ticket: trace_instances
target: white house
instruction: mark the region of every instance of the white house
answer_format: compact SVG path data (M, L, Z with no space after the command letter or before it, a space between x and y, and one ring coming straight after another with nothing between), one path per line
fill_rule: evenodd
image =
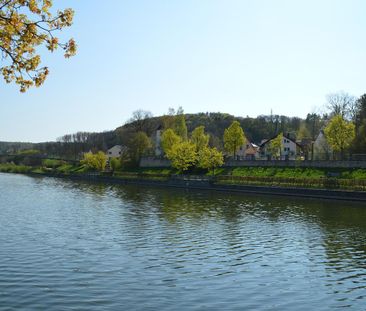
M322 129L314 142L314 154L313 156L314 160L327 160L331 158L332 154L332 150L328 143L323 130Z
M121 157L121 156L127 149L127 147L125 146L120 145L116 145L107 150L107 155L108 159Z
M154 145L155 143L155 156L157 157L161 157L163 154L162 145L161 147L161 142L162 126L159 126L156 131L155 140Z
M280 160L296 160L296 158L302 155L302 149L300 145L295 141L289 137L284 135L283 134L283 139L281 143L280 158ZM260 147L261 150L260 153L262 159L272 159L274 158L272 154L270 152L268 147L269 147L271 141L277 137L276 135L275 137L274 137L263 142Z

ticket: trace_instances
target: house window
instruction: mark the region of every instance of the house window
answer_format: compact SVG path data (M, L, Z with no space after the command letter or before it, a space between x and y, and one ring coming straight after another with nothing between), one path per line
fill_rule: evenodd
M111 155L113 153L110 151L107 153Z
M119 154L121 154L121 151L119 151Z

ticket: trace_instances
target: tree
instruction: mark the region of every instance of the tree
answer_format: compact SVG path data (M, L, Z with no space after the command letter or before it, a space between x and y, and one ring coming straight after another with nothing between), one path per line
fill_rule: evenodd
M179 143L174 145L173 145L172 149L167 153L167 157L171 162L173 167L177 169L181 172L187 171L190 167L194 166L197 160L196 146L192 143L188 141L183 141Z
M341 91L340 92L328 94L326 98L327 98L327 107L330 111L332 115L341 115L343 119L344 118L348 118L352 120L354 120L355 115L356 103L356 98L353 96L345 92Z
M53 52L59 47L64 50L64 56L68 58L76 54L76 42L72 39L62 44L54 34L64 28L71 26L73 21L74 11L69 8L62 11L58 11L55 15L51 13L52 7L52 0L0 0L0 50L2 54L4 65L0 69L5 81L8 83L14 82L20 86L20 91L25 92L29 87L34 86L38 87L43 84L49 72L48 67L41 67L41 58L36 49L44 45L49 51Z
M357 152L366 153L366 94L363 94L357 101L357 108L355 124L356 135L355 140L355 146L354 150Z
M351 122L346 121L341 115L336 115L330 120L329 124L325 127L324 132L327 140L329 144L333 151L337 152L341 152L341 156L343 159L343 153L345 149L349 147L355 136L355 125Z
M204 147L199 151L198 156L198 166L205 169L212 170L212 171L213 176L215 172L215 168L222 166L224 162L223 156L224 155L215 148Z
M226 151L233 154L234 158L235 158L237 150L239 149L239 147L245 143L245 139L244 132L240 125L241 124L237 121L233 121L229 128L225 129L224 134L224 147Z
M151 124L150 120L153 116L151 112L140 109L135 111L132 113L132 117L126 122L134 129L135 132L139 132L143 131L149 133L151 130Z
M182 138L182 140L187 140L188 133L184 114L182 109L181 106L178 110L178 113L175 118L174 130L176 134Z
M206 135L204 130L205 130L204 126L198 126L200 127L196 127L192 132L191 137L191 142L195 144L196 146L196 151L198 152L204 148L208 146L210 135L207 134Z
M182 141L181 137L176 134L172 129L167 129L162 133L161 140L161 145L165 154L168 154L174 145L175 145L181 142Z
M138 163L141 157L146 151L148 149L151 147L151 142L149 138L146 134L146 133L140 131L133 135L128 147L129 147L129 152L131 156L131 158L136 162L134 163Z
M107 157L105 153L101 151L100 151L95 154L91 153L92 152L85 153L82 161L80 162L83 164L87 165L89 168L101 171L105 170L107 159Z
M281 133L274 138L269 142L268 148L268 152L273 156L276 158L280 158L281 157L281 153L283 141L283 134Z
M113 172L120 169L121 167L121 160L117 158L111 158L110 161L110 167L112 171Z

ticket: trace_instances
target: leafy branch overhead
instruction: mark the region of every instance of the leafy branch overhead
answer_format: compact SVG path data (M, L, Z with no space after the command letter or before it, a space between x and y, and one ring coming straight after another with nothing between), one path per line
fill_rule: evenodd
M68 8L53 14L51 11L53 4L52 0L0 0L0 42L1 60L4 64L0 69L5 81L8 83L14 82L20 86L20 91L25 92L29 87L34 86L38 87L43 84L49 72L48 67L41 65L41 58L36 49L41 46L45 46L48 50L52 52L59 48L63 49L66 59L76 54L76 44L73 38L65 42L60 42L56 34L64 28L72 25L74 13L72 9Z

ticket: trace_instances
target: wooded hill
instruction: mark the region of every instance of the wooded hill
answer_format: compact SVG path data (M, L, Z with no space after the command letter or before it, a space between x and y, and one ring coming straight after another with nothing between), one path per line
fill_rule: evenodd
M152 117L142 114L124 125L114 130L99 133L81 132L65 135L59 138L55 142L33 143L0 142L0 153L15 153L21 150L28 149L35 149L52 156L76 158L82 152L100 150L105 150L117 144L128 145L133 134L139 131L143 131L154 140L156 130L160 128L163 129L169 127L174 121L175 115L167 115L156 117ZM288 133L298 138L316 136L324 122L323 118L317 115L310 115L305 119L300 118L275 115L269 116L262 115L255 118L245 117L236 117L232 115L224 113L199 113L195 114L184 114L189 134L196 127L203 125L207 133L210 134L210 145L214 146L220 149L223 149L223 138L224 130L235 120L239 121L243 129L248 140L258 144L264 139L270 138L277 133L281 132Z

